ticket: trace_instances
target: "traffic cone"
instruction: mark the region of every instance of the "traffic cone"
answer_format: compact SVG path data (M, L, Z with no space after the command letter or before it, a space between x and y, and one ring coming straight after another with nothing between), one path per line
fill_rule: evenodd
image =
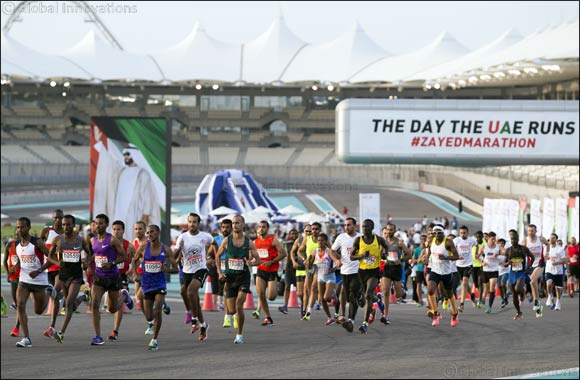
M293 285L291 285L291 287L289 299L288 304L288 308L298 308L299 306L298 302L297 295L296 287Z
M255 309L255 305L253 295L251 290L247 295L246 300L244 304L244 310L253 310Z
M213 297L211 289L211 279L208 275L206 282L204 298L202 309L202 311L216 311L216 309L213 302Z
M51 299L50 297L46 311L44 315L47 316L51 316L53 312L54 304L52 297Z
M499 286L496 286L495 296L497 297L501 297L501 291Z
M390 292L389 304L395 304L397 302L397 298L396 297L395 292L391 291Z

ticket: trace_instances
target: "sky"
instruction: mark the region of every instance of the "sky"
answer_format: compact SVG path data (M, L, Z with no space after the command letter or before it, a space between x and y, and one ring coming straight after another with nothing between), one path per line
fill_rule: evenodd
M329 42L358 22L373 40L391 54L403 54L427 45L443 31L447 31L468 49L476 49L494 40L511 27L524 36L538 29L578 20L579 6L578 1L500 2L363 2L359 1L307 2L266 1L259 2L172 2L98 1L89 3L98 6L99 17L126 50L145 53L161 51L177 43L190 33L197 20L204 26L209 35L220 41L238 43L251 41L266 31L274 19L281 13L291 31L306 42L314 44ZM71 2L59 1L43 1L42 5L26 6L20 22L14 23L8 33L11 37L38 51L49 53L58 53L73 46L89 31L96 28L94 24L85 21L83 13L72 7ZM1 23L3 27L19 1L1 1Z

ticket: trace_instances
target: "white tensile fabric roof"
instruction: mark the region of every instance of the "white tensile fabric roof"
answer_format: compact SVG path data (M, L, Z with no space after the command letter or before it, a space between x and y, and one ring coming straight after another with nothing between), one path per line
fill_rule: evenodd
M345 81L352 75L369 64L389 55L365 33L357 22L347 31L331 42L315 45L310 45L301 50L282 76L281 80L286 83L310 81L326 81L338 83Z
M242 70L241 78L244 82L253 83L270 83L278 80L288 65L307 43L302 40L293 33L286 25L283 18L280 15L270 26L267 31L253 40L243 45Z
M81 67L91 74L95 79L102 80L130 80L137 79L153 81L159 81L163 80L162 74L151 57L144 55L134 54L117 49L104 41L91 30L74 46L60 54L65 58Z
M328 43L310 44L298 37L288 28L283 17L278 16L264 33L246 43L230 44L215 40L197 23L185 38L166 50L149 55L118 50L90 31L73 47L58 54L46 54L38 52L3 34L1 44L1 75L27 80L39 81L61 78L84 81L120 81L127 80L159 82L165 84L173 82L208 82L244 84L307 85L312 83L355 84L382 84L415 87L437 83L454 85L458 81L478 77L470 84L489 85L524 84L531 79L537 82L540 75L549 75L551 81L578 78L579 25L577 21L535 32L521 39L513 32L507 33L486 45L471 52L447 33L443 33L428 45L409 53L392 56L372 40L358 23ZM521 74L509 74L510 68L513 73L522 70ZM492 76L491 80L478 78Z
M469 50L461 44L447 32L443 32L432 42L428 45L413 52L406 54L383 59L367 67L349 79L351 83L385 82L399 82L407 79L415 74L428 68L457 58L466 54Z
M466 72L470 70L488 66L489 65L485 62L488 57L513 45L522 39L521 35L513 30L509 30L501 35L500 37L488 44L456 59L430 68L414 75L407 79L412 80L429 80L448 77L458 73Z
M235 82L240 80L240 69L241 45L228 44L218 41L207 34L205 29L197 22L188 36L177 44L162 52L152 55L159 64L167 80L178 81L212 80L223 82Z
M19 76L28 73L27 77L40 79L47 78L71 78L88 80L91 79L90 74L63 58L57 56L44 54L30 49L2 32L1 37L1 42L2 74L9 74ZM5 61L9 65L4 65Z

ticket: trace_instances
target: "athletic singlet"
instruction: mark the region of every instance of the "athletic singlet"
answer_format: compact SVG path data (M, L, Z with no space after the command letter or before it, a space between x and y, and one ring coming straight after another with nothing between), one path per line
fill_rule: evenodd
M385 239L387 247L388 247L387 252L387 264L390 266L399 265L400 267L401 263L400 259L401 261L403 251L402 248L398 245L399 243L399 239L395 238L394 242L390 243L387 239ZM396 260L400 260L398 264L394 264Z
M443 240L440 244L436 244L436 238L433 238L430 248L431 253L432 261L431 271L441 275L447 275L451 273L451 266L449 260L442 260L439 258L439 254L443 254L445 257L449 257L449 253L445 246L446 238L443 238Z
M367 250L371 254L367 257L362 258L359 262L359 269L367 270L372 269L379 268L380 264L380 246L378 240L377 235L373 234L373 240L371 244L366 244L362 236L360 237L359 242L359 250L357 254L364 254Z
M130 242L124 239L123 240L123 247L127 256L126 260L121 263L117 264L117 268L119 269L119 273L124 274L128 272L129 270L132 259L128 253L128 247L130 243Z
M485 245L487 241L483 240L481 244L476 244L472 249L472 255L473 267L475 268L480 267L482 266L482 262L479 260L477 256L481 246Z
M95 263L95 274L100 277L105 278L112 278L119 274L117 266L115 265L108 269L103 269L102 266L108 262L112 262L116 261L117 255L115 250L110 244L112 236L110 233L106 233L105 239L102 242L98 240L98 235L93 237L93 242L92 247L94 255Z
M536 236L536 241L532 243L530 239L528 235L528 237L526 237L526 245L534 257L535 258L532 267L535 268L541 265L542 261L543 249L543 245L539 237Z
M240 274L244 272L249 272L249 269L245 261L247 257L249 260L249 238L246 236L244 236L244 244L240 247L235 246L233 242L233 235L230 235L227 237L228 241L225 258L226 264L226 274L231 275L236 275Z
M49 229L48 235L45 244L50 251L53 239L57 236L59 235L55 230L53 226L50 226ZM53 264L52 263L50 267L49 265L48 272L60 271L60 267L56 265ZM60 258L57 252L57 258L55 259L59 260Z
M523 250L524 250L523 246L518 246L517 248L513 246L509 248L509 253L511 257L511 263L509 266L511 272L522 272L526 269L526 264L525 260L527 256L524 254Z
M318 242L313 240L314 237L312 236L306 238L306 259L308 259L312 253L316 251L318 248Z
M63 233L60 237L60 246L61 266L59 275L63 278L83 278L82 265L82 238L77 235L76 240L71 243L67 241L65 236Z
M466 238L468 239L462 239L461 237L457 237L454 239L454 243L458 252L460 259L456 263L458 267L467 267L473 265L473 258L471 254L473 247L477 245L476 241L471 237Z
M133 241L133 244L136 250L139 248L140 244L141 244L139 239L137 238L136 237ZM141 266L140 266L136 268L136 270L137 274L141 275L142 274L142 270ZM146 242L148 243L149 241L147 240Z
M494 254L499 252L499 247L497 244L493 247L490 247L486 244L483 251L484 255L484 259L483 260L485 265L483 265L483 272L494 272L499 271L498 261L496 257L493 257Z
M36 285L48 285L48 275L46 271L41 272L34 278L30 278L30 273L41 268L45 260L45 255L36 247L37 237L31 237L31 239L24 247L19 239L16 244L16 253L17 253L21 268L19 279L20 282Z
M7 262L8 263L8 267L12 270L16 264L18 264L19 261L18 256L16 252L16 240L13 240L9 242L10 245ZM9 276L8 281L14 281L19 280L20 272L20 267L19 267Z
M273 244L274 240L274 236L269 235L262 239L258 238L254 240L254 244L257 252L262 262L271 260L275 259L278 255L278 251ZM257 269L268 272L277 272L279 267L279 262L276 262L267 267L263 265L259 265Z
M315 257L314 261L317 266L318 272L317 272L319 277L325 276L325 275L329 274L333 266L333 262L329 254L329 249L327 248L321 253L319 247L315 252Z
M143 292L146 293L150 291L166 288L166 278L165 274L162 270L163 265L165 264L166 258L165 246L161 243L161 249L159 254L155 256L151 254L151 243L147 241L143 257L143 261L140 266L142 269L142 280L141 284Z
M499 255L497 258L499 271L498 275L500 276L506 274L508 274L510 270L509 271L509 266L504 266L503 264L506 262L507 258L505 255Z

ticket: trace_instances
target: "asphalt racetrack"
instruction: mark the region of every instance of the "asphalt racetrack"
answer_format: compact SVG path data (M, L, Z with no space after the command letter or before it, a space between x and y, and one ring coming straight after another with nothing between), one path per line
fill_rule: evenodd
M150 337L143 334L147 326L143 316L135 310L124 316L118 342L108 342L105 337L112 331L113 315L102 313L102 334L105 339L104 346L91 346L90 341L94 334L91 315L85 313L85 305L79 307L81 313L74 315L62 345L41 335L49 324L49 316L32 316L31 302L28 303L29 323L33 347L17 348L15 344L18 339L8 335L15 323L15 311L9 310L8 317L1 319L1 378L166 378L307 378L493 378L579 367L579 317L578 298L563 297L561 311L544 310L544 318L536 319L529 303L525 302L523 320L513 321L514 309L511 304L502 310L496 301L491 315L485 314L484 309L475 309L468 300L457 327L451 328L448 310L443 312L444 318L438 327L432 327L424 309L411 304L391 305L389 326L376 321L369 326L368 335L361 335L357 330L361 312L353 334L338 325L324 326L325 317L322 311L315 311L310 321L299 321L297 309L291 309L287 316L276 310L282 298L276 300L271 308L275 326L264 327L246 310L245 345L234 345L234 329L222 327L223 312L205 312L209 327L207 341L198 341L198 334L190 334L188 325L183 324L184 308L180 299L173 294L168 299L173 311L168 317L164 315L158 351L149 351L147 347ZM64 317L58 316L57 329ZM5 287L3 293L10 297Z

